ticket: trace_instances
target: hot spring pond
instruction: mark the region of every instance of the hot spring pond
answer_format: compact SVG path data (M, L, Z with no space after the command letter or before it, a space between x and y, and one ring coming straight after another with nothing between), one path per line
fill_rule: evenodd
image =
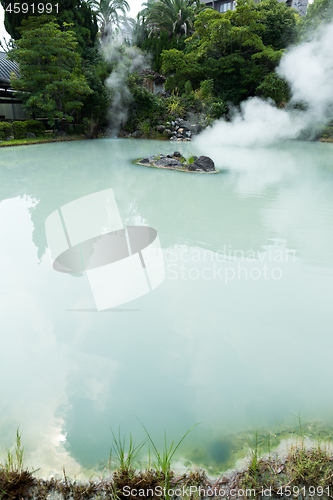
M1 386L0 447L2 454L12 443L19 425L28 462L45 474L60 473L64 464L69 474L79 474L88 469L102 469L107 463L113 432L129 436L130 431L138 443L145 437L142 421L158 446L163 445L164 435L176 441L193 425L201 422L185 439L177 459L179 464L205 466L212 474L233 466L244 448L244 436L256 429L273 429L277 445L292 415L302 414L319 431L332 425L333 220L333 144L289 142L258 149L215 147L207 151L194 144L137 140L105 139L7 148L0 150L1 300ZM48 216L68 203L112 187L123 226L149 226L157 231L164 258L165 279L148 293L110 309L97 310L86 273L63 273L54 271L47 246L45 223ZM172 153L176 147L182 154L210 155L221 173L215 176L191 175L133 165L133 160L159 152ZM76 221L81 229L87 224L83 211Z

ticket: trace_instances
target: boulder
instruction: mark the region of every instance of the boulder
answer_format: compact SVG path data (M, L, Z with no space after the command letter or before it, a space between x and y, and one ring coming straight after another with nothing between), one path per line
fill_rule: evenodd
M196 164L194 161L193 163L188 165L188 170L193 171L198 171L203 172L204 170L197 165Z
M145 158L144 158L140 160L139 159L139 163L141 163L145 164L150 163L149 158L147 157Z
M34 133L30 132L29 132L27 133L26 134L26 138L36 138L36 135Z
M181 125L182 127L182 129L183 127L185 131L190 131L192 130L192 126L190 122L186 121L183 121Z
M55 134L56 137L67 136L67 133L65 131L59 130L60 131L56 131Z
M181 167L184 165L181 162L173 158L169 158L165 157L167 158L162 158L156 161L155 164L156 166L175 167Z
M193 167L195 167L195 169L200 169L206 171L206 172L211 171L215 171L215 165L212 159L206 156L201 156L190 165Z
M173 154L174 157L181 157L181 153L177 151L176 150Z
M156 125L156 130L161 133L163 133L165 129L165 126L163 125L158 125L157 127Z
M157 155L153 155L149 157L148 158L149 162L155 162L155 159L156 161L158 157Z
M139 130L135 130L137 131L133 132L132 137L134 138L138 138L142 136L143 135L141 131Z
M167 128L163 131L163 135L167 137L170 137L172 134L173 132L169 129Z

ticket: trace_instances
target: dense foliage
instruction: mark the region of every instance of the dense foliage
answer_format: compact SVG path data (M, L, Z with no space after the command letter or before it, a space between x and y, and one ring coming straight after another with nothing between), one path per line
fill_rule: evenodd
M170 36L166 31L162 31L160 34L155 33L150 36L146 36L141 42L139 41L137 45L144 51L152 55L153 58L152 63L152 67L154 71L158 72L162 72L162 54L163 50L176 49L182 51L185 49L185 41L186 37L184 35L178 38L174 35Z
M82 98L92 93L82 72L80 55L76 50L77 44L74 32L70 31L61 31L58 25L52 17L46 15L37 17L31 17L27 20L23 20L22 26L19 30L22 37L14 43L14 47L8 56L11 60L15 60L20 66L20 78L12 81L13 88L21 92L22 98L28 113L38 116L46 116L50 124L54 124L55 120L61 120L65 118L69 121L73 121L74 112L83 106Z
M277 97L275 90L270 96L269 87L273 73L283 53L283 49L286 44L284 35L289 38L295 37L296 27L296 20L293 11L284 5L273 0L265 0L258 6L246 0L239 0L235 11L229 11L224 14L208 9L198 15L195 22L195 34L187 40L187 48L185 52L174 49L162 52L162 70L166 75L170 75L167 82L167 89L177 88L177 92L184 92L186 82L189 81L194 89L199 88L201 80L209 79L213 80L213 93L225 101L237 104L249 97L256 95L263 95L261 85L265 84L265 97ZM279 24L282 18L287 28L284 32L276 32L272 27ZM269 19L268 29L264 22ZM283 95L281 101L287 96Z
M325 24L333 20L333 0L314 0L314 2L308 5L307 15L301 19L299 28L300 34L302 38L307 38L308 36L312 36L314 32L320 25Z
M168 123L178 117L193 121L203 127L222 117L227 120L230 108L253 96L273 99L278 106L284 106L290 97L288 84L276 75L275 71L285 50L309 35L321 24L333 20L333 0L315 0L308 8L308 14L301 19L295 10L276 0L264 0L255 4L253 0L238 0L235 9L222 13L208 8L198 0L152 0L144 4L135 24L132 43L142 51L140 56L131 47L120 46L116 34L124 23L129 27L132 21L127 17L129 6L127 0L50 0L53 6L59 4L59 14L51 16L5 13L5 26L14 39L14 47L8 56L20 64L20 78L13 81L13 87L22 92L22 98L30 116L48 118L50 124L64 118L76 122L78 130L88 132L88 136L95 137L107 128L108 111L116 100L121 107L128 107L127 121L121 120L121 125L126 132L140 131L145 136L154 135L159 126L169 128ZM155 95L144 87L140 70L150 66L154 71L167 77L164 95ZM0 0L5 9L9 4L10 0Z
M27 120L25 121L13 121L12 123L4 122L0 122L0 140L2 141L12 136L16 139L22 139L26 137L26 133L32 133L37 136L41 135L45 128L45 127L41 121L33 120Z
M40 6L52 4L52 10L51 14L56 17L58 23L63 30L65 23L71 23L74 32L79 45L80 52L84 52L87 47L93 47L96 41L98 29L96 15L85 1L81 0L49 0ZM34 14L29 1L28 5L25 0L18 0L15 4L19 6L18 13L14 11L14 3L10 0L0 0L2 5L5 10L5 20L4 20L6 31L16 40L21 37L20 28L23 20L27 20L31 15L40 16L38 9L38 3L34 3ZM22 7L23 4L30 6L27 12ZM46 11L44 7L44 15Z

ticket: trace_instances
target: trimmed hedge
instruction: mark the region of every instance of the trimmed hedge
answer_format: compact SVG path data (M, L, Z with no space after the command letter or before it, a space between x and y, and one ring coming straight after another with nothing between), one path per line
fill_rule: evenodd
M12 123L14 134L14 138L17 139L24 139L27 132L27 122L25 121L15 121Z
M0 122L0 140L5 140L8 136L12 135L13 131L12 124L7 122Z
M27 124L27 128L26 132L31 132L37 135L41 135L45 130L45 126L44 126L43 122L36 120L27 120L25 123Z
M13 135L15 139L24 139L29 131L37 136L39 136L44 132L45 128L44 124L40 121L36 120L27 120L25 121L15 121L11 123L9 122L0 122L0 140L5 140L8 136Z

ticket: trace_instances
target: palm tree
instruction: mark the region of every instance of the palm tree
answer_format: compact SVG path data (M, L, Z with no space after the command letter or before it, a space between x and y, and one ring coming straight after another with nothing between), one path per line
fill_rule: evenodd
M141 18L146 20L148 30L150 35L163 29L168 31L169 35L178 37L184 34L186 35L193 30L194 19L197 14L206 8L205 4L201 4L199 0L156 0L158 1L144 3L145 7L141 13Z
M109 39L112 35L115 27L119 28L122 24L126 26L133 25L133 20L127 17L126 13L131 9L127 1L128 0L88 0L88 3L97 14L97 18L100 24L100 31L101 41L104 42Z

